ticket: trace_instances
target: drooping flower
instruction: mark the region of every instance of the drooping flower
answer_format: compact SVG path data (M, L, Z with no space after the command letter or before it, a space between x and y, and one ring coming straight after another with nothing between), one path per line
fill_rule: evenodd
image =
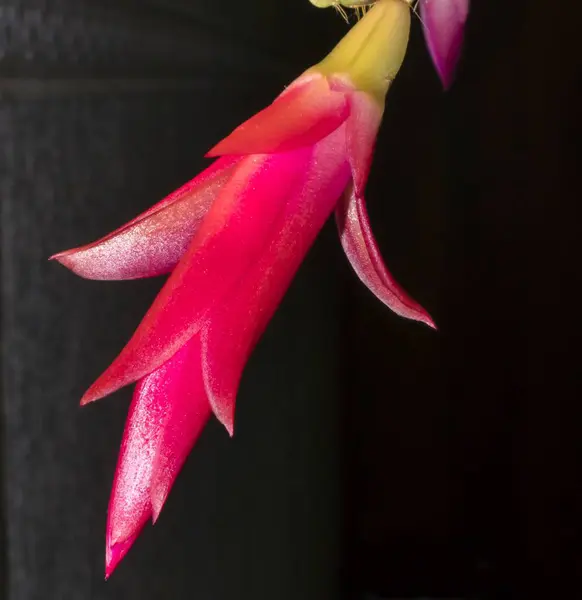
M464 30L469 11L469 0L420 0L420 13L426 42L434 64L445 89L449 88L452 83L463 45Z
M94 243L58 254L53 257L76 273L90 279L129 279L172 273L126 347L83 396L82 404L94 401L126 385L137 382L123 437L109 508L106 538L106 573L107 577L127 552L148 519L156 520L178 473L208 418L214 414L232 435L236 394L244 365L276 309L310 246L334 208L343 249L359 277L379 299L399 315L434 326L430 316L400 288L384 265L370 228L363 195L387 92L404 59L410 27L409 7L400 0L380 0L321 63L302 74L272 104L247 121L208 153L217 160L199 176L126 225Z

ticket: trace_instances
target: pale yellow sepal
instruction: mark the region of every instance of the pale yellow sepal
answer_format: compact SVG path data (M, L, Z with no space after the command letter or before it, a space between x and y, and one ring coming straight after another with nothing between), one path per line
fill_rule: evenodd
M368 92L382 106L387 91L402 65L407 48L410 30L410 4L405 0L379 0L350 30L326 58L309 70L319 72L327 76L340 76L345 75L358 90Z

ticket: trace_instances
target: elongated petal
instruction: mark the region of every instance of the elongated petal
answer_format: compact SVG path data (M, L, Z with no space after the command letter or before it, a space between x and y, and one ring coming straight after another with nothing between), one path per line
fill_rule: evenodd
M163 376L160 369L144 379L136 386L126 423L109 504L106 538L106 578L110 575L128 551L152 513L150 497L150 488L153 464L162 435L163 416L167 408L167 398L162 395L158 397L155 392L158 383Z
M359 278L378 298L398 315L425 323L431 327L436 328L431 316L399 286L384 264L370 227L364 199L354 193L352 185L346 191L336 209L336 219L343 248L351 264Z
M202 382L200 363L200 341L195 337L161 367L145 378L136 386L124 433L109 506L106 540L106 576L108 577L128 551L150 516L156 518L166 496L186 457L211 413Z
M121 280L155 276L171 271L184 253L216 196L231 174L237 161L231 157L219 159L199 175L148 210L120 228L97 241L87 245L62 252L51 257L84 278L100 280Z
M200 338L196 334L170 361L172 370L165 375L164 392L168 398L168 408L163 428L163 436L155 459L150 496L151 498L153 520L156 521L174 482L185 461L211 414L211 409L204 386L201 367L201 351Z
M349 110L346 94L331 90L326 78L318 74L310 74L297 81L270 105L234 130L231 134L212 149L206 156L239 155L284 152L313 145L328 135L340 126L348 116Z
M347 151L352 171L352 175L356 193L363 196L371 164L377 136L383 113L383 109L367 92L353 92L349 94L350 110L350 116L346 122L347 134Z
M311 148L287 154L268 155L249 157L240 162L230 180L216 199L186 253L167 281L132 338L118 357L82 398L82 403L93 401L145 376L165 362L199 330L201 319L209 308L219 302L232 285L258 260L268 240L271 231L288 198L293 196L303 180L305 167L311 154Z
M469 0L421 0L420 10L426 42L434 64L445 89L449 88L453 81L454 75L461 52L464 34L464 29L469 11Z
M303 186L295 196L290 196L266 247L260 259L246 275L224 303L218 304L209 314L201 335L204 379L209 400L214 413L232 435L234 424L235 400L239 383L245 363L282 298L311 244L329 216L349 179L350 171L342 149L345 143L345 132L343 127L315 147L311 162L305 172Z

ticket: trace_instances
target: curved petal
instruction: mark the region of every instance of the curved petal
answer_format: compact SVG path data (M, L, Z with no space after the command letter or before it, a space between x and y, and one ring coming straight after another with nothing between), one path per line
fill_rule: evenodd
M51 257L81 277L98 280L125 280L160 275L171 271L180 259L215 198L234 170L237 158L220 158L198 176L122 227L93 243L56 254Z
M199 330L202 317L209 308L219 302L227 291L259 258L277 218L288 199L295 194L304 177L304 171L311 153L309 149L286 154L254 156L241 160L234 173L213 204L186 253L167 281L130 341L111 365L86 393L81 400L82 404L95 400L143 377L163 364Z
M347 151L356 193L363 196L371 164L377 136L383 114L383 109L368 93L355 91L349 94L350 110L350 115L346 123L347 141Z
M266 248L257 262L228 297L228 301L219 304L210 312L201 333L202 345L202 367L207 394L214 413L232 436L234 425L235 401L239 383L245 363L281 300L304 257L332 210L348 181L350 175L349 166L341 149L345 142L345 133L342 128L315 147L313 157L306 171L303 187L296 196L290 197Z
M308 74L299 79L270 105L238 127L227 137L210 150L207 156L242 155L284 152L313 145L334 131L345 121L349 113L348 102L345 93L332 90L326 78L318 74Z
M469 0L421 0L420 11L426 42L434 64L445 89L449 88L453 81L454 75L462 48L465 24L469 13Z
M359 278L370 290L380 300L397 314L403 317L422 322L436 329L434 322L428 313L399 286L384 264L370 227L364 199L354 193L353 186L349 186L336 209L336 220L339 231L341 242L347 257Z
M197 336L187 344L161 367L139 382L136 387L127 420L122 442L109 506L106 539L106 577L110 576L117 565L129 550L142 528L151 516L157 517L161 508L157 492L163 487L165 498L187 455L208 419L211 413L202 382L200 363L200 346ZM170 454L171 460L164 460Z

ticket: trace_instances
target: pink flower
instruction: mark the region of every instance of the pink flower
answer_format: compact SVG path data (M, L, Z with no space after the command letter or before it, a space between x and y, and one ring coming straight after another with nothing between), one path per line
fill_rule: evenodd
M423 23L423 27L426 40L432 59L444 87L448 89L452 83L462 47L464 34L464 29L469 10L469 0L420 0L420 12Z
M148 519L156 520L180 469L210 415L214 414L232 435L237 388L245 363L276 309L314 239L334 209L343 247L358 276L380 300L400 315L434 326L430 316L400 288L384 265L370 229L363 196L386 93L404 58L410 23L409 8L399 0L382 0L355 26L326 59L299 77L269 106L247 121L210 151L209 156L219 158L199 176L126 225L94 243L55 255L56 259L82 277L94 279L128 279L171 273L147 314L122 352L82 397L83 405L137 381L124 434L109 507L106 541L106 577L127 552Z

